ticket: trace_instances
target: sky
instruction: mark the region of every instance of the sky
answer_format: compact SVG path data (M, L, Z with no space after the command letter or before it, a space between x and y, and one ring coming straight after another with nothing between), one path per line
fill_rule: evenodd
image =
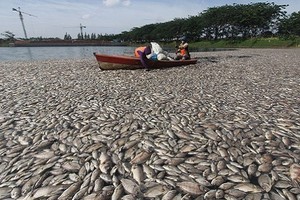
M278 5L290 5L285 9L289 13L300 11L300 0L275 0L271 1L255 0L179 0L0 0L0 34L9 31L15 34L15 38L25 38L24 33L18 12L12 10L12 8L19 9L23 12L24 24L28 37L56 37L63 38L66 33L73 38L77 38L78 33L80 33L80 24L85 27L83 33L92 34L90 33L103 34L116 34L128 31L135 27L140 27L147 24L167 22L177 18L185 18L197 15L208 8L218 6L238 4L245 4L261 2L273 2ZM5 38L1 34L0 38Z

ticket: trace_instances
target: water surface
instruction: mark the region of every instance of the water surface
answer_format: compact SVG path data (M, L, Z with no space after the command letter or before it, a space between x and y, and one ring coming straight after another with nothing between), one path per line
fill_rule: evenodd
M0 47L0 61L12 61L33 60L37 60L60 59L72 59L89 58L94 56L92 52L96 52L104 54L108 54L121 55L123 54L132 55L134 51L134 47L115 46L111 47L99 46L74 46L70 47Z

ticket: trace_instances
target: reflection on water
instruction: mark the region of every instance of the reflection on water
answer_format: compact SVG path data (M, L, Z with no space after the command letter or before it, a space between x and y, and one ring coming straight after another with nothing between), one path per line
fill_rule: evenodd
M133 55L135 47L117 46L70 46L66 47L0 47L0 61L6 61L29 60L37 60L60 59L72 59L89 58L93 57L93 52L105 54L116 55ZM190 49L191 52L216 51L232 50L234 49L206 48L198 48L196 49ZM165 50L171 53L175 53L175 49L165 48Z
M30 58L30 60L33 60L32 51L31 53L31 48L29 47L25 47L27 50L28 54L28 58Z
M78 47L0 47L0 61L6 61L29 60L37 60L60 59L73 59L88 58L93 57L93 52L97 52L99 53L106 54L123 55L121 54L133 55L134 47L128 47L120 46L121 47L112 46L114 47L102 46L97 47L93 46L82 46Z

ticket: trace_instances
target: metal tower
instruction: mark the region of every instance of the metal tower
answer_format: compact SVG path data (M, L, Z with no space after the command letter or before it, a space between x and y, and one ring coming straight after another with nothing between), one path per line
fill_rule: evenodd
M82 29L85 28L86 28L86 26L82 26L81 22L80 24L80 28L81 34L81 39L83 39L83 33Z
M23 19L23 17L22 13L25 14L29 15L30 16L37 17L37 16L27 13L21 11L19 6L18 9L12 8L12 10L18 12L19 14L19 15L22 25L25 37L25 39L29 39L27 37L27 35Z

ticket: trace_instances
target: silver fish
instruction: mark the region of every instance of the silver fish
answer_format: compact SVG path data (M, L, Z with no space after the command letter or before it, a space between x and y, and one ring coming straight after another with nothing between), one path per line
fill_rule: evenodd
M267 192L269 192L271 189L273 185L272 182L271 178L268 176L270 175L264 174L260 175L258 178L258 182L261 187L262 188Z

